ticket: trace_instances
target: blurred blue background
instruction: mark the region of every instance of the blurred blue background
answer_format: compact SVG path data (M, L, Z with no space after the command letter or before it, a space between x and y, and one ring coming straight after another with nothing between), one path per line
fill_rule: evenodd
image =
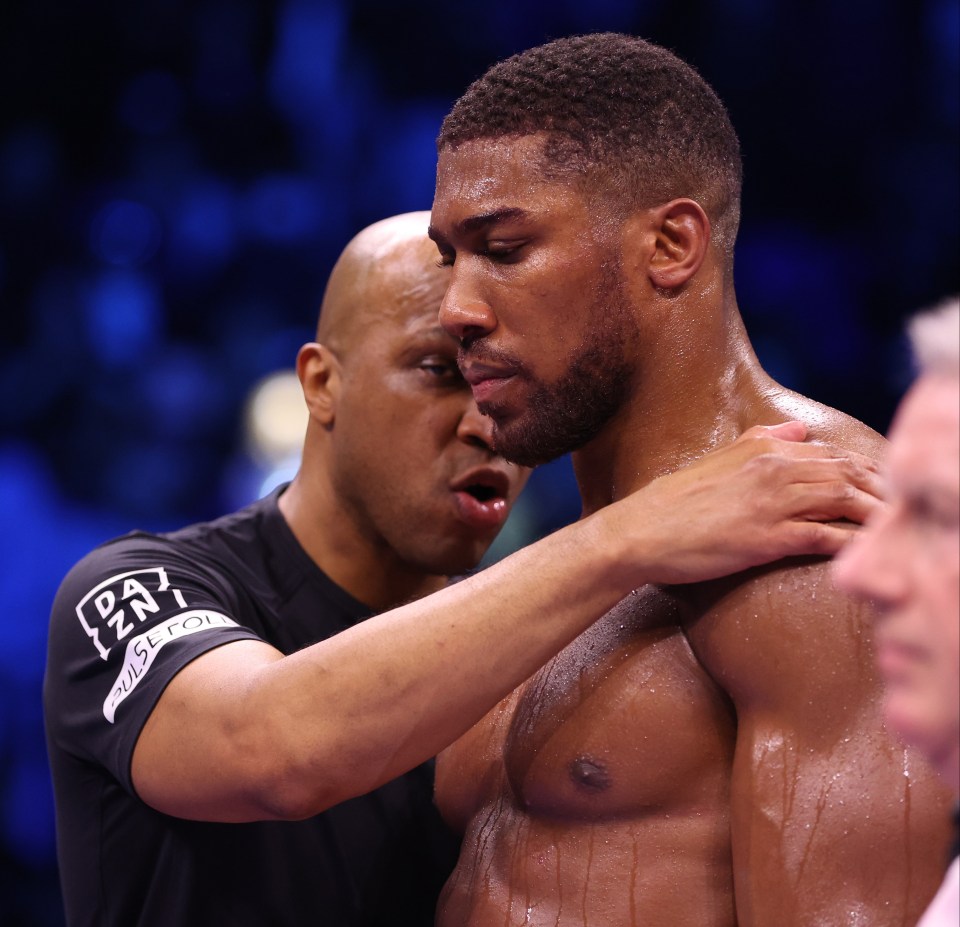
M900 334L904 317L958 287L959 0L690 0L489 0L483 5L379 0L90 0L84 3L6 0L0 7L0 512L0 924L62 924L54 858L53 813L42 735L40 696L48 607L61 576L90 546L133 527L164 529L223 513L258 497L279 463L251 445L244 418L253 389L265 376L291 371L296 350L312 333L325 279L342 246L360 227L388 215L431 205L438 124L457 95L494 60L556 36L603 29L634 32L669 46L700 69L725 100L741 136L745 163L744 215L736 265L740 303L762 361L779 380L885 430L908 376ZM501 551L576 517L578 506L567 460L536 473Z

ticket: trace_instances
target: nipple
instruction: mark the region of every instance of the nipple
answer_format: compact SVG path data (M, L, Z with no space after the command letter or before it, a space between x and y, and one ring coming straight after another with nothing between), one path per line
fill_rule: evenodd
M578 786L593 791L600 792L609 788L611 784L610 774L604 766L586 757L581 757L574 760L569 764L568 771L571 779Z

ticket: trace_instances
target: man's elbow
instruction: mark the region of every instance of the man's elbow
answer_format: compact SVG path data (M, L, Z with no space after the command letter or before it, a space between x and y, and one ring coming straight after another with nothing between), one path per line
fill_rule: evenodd
M298 821L314 816L344 801L370 791L375 785L355 764L348 762L332 762L317 755L305 756L296 753L284 755L283 751L269 751L262 763L255 764L256 769L247 774L249 801L266 820Z

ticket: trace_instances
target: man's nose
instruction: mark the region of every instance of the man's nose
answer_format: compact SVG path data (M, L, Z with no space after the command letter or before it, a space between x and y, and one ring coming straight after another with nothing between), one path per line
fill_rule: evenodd
M888 516L882 516L882 521L868 526L861 531L836 558L833 564L833 578L837 586L844 591L860 598L874 601L880 604L893 604L904 595L906 569L909 556L895 522Z
M457 274L455 264L455 271L441 303L439 313L439 320L442 327L462 344L488 334L496 328L497 320L490 306L472 288L465 274Z
M476 403L470 395L466 400L466 406L457 428L457 437L462 441L473 446L477 446L492 452L493 448L493 422L491 418L480 413Z

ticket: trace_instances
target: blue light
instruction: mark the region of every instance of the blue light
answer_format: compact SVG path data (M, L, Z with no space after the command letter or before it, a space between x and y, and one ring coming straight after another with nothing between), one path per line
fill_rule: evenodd
M127 271L106 272L96 279L87 294L86 304L89 332L92 348L98 358L110 365L135 365L140 361L142 352L159 337L162 319L161 303L154 282L139 274Z
M304 238L319 229L321 217L320 201L315 185L306 179L290 175L271 175L257 182L250 190L245 203L245 216L250 230L256 235L271 240L285 242Z
M960 68L960 4L955 0L939 0L928 7L926 11L926 27L927 37L936 54L950 72L956 73ZM956 88L949 88L955 92Z
M960 4L955 0L940 0L929 6L926 12L925 23L926 40L931 52L926 64L931 73L927 83L931 102L945 124L951 126L955 133L957 121L960 116L960 82L957 77L960 72Z
M305 0L290 0L278 15L276 50L269 78L270 92L275 106L296 121L310 122L327 109L335 94L345 30L343 12L338 4Z
M230 258L235 248L237 239L235 195L230 185L215 179L202 179L187 187L182 198L173 211L169 236L169 257L175 272L189 274L215 272Z
M203 438L211 433L229 412L229 397L223 377L212 355L187 345L169 346L141 372L140 385L144 408L150 419L154 433L159 438Z
M161 242L162 234L159 217L152 209L140 203L127 200L115 200L105 204L96 215L91 224L89 236L89 245L94 254L106 263L119 267L131 267L144 263L155 254Z

